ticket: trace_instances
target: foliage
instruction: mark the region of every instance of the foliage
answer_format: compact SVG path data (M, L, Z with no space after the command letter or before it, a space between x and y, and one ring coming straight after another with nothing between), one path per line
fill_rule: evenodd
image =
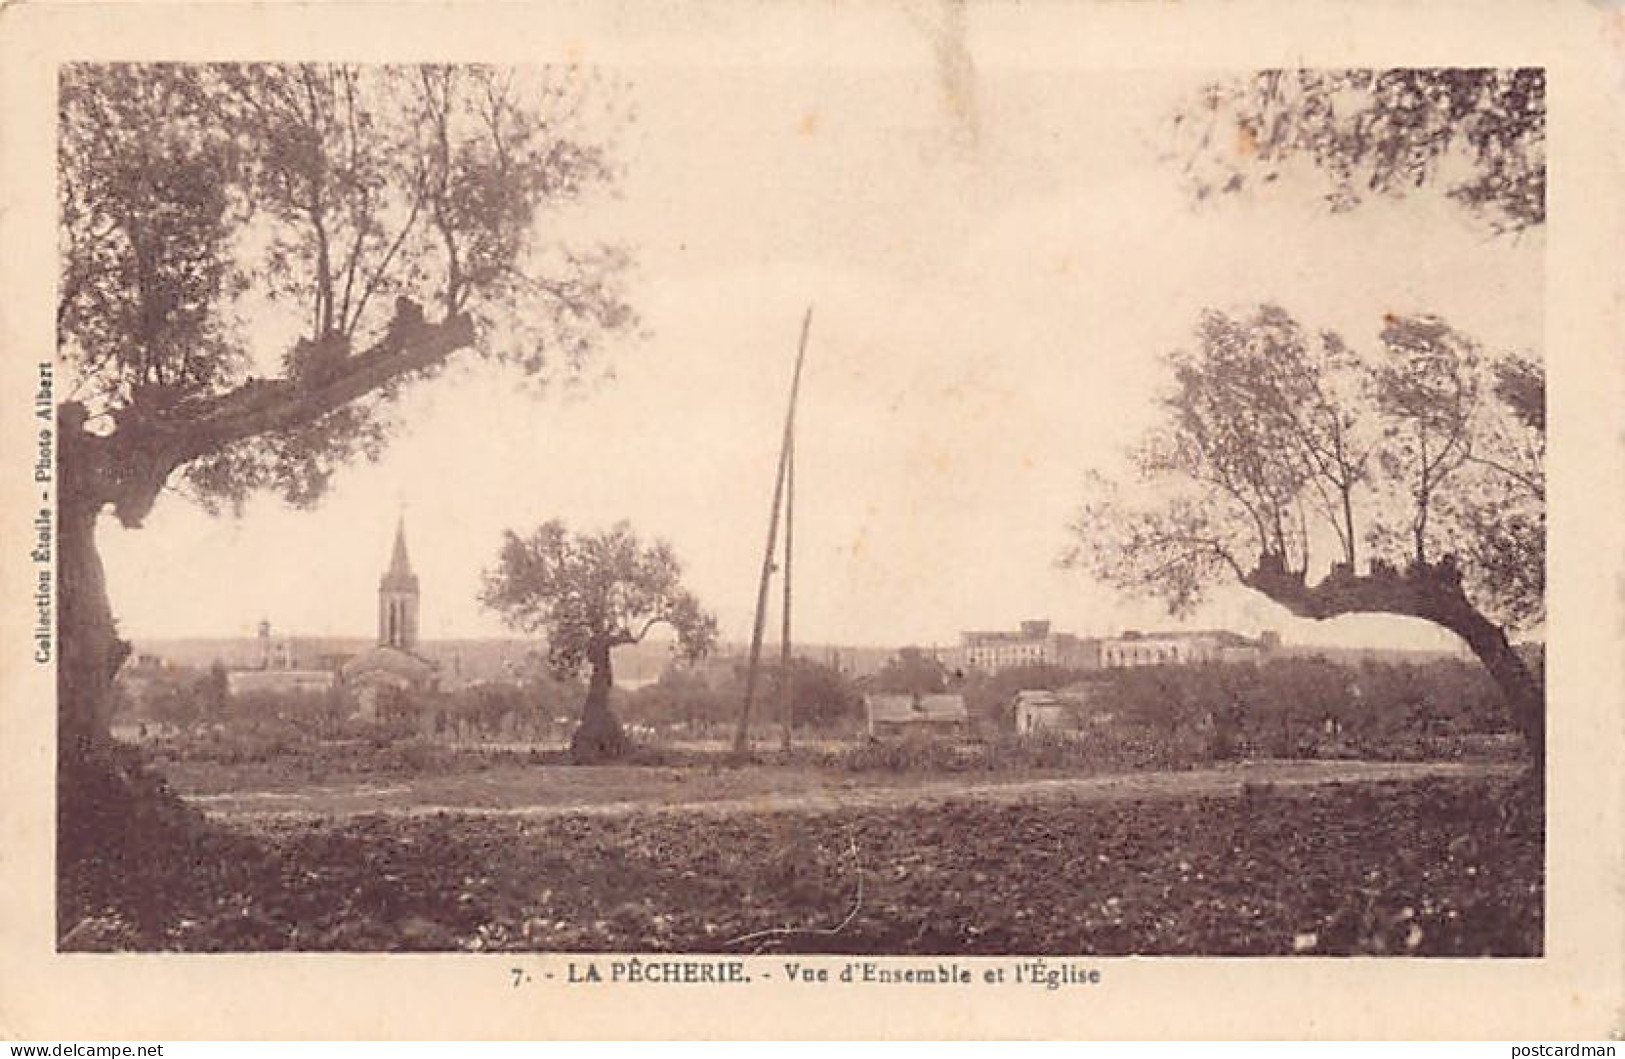
M733 682L724 681L715 686L703 673L688 667L668 666L656 681L632 692L626 699L626 715L643 723L657 725L681 724L690 728L731 721L737 716L740 693Z
M1522 663L1498 621L1518 629L1544 618L1544 374L1539 365L1520 355L1485 358L1477 344L1436 317L1384 318L1383 357L1347 364L1340 336L1320 335L1319 350L1283 312L1267 307L1246 322L1211 313L1204 317L1199 354L1172 358L1180 389L1168 400L1174 426L1150 439L1138 462L1145 477L1169 487L1146 508L1126 509L1100 487L1076 524L1080 533L1114 534L1123 560L1111 559L1108 545L1086 543L1068 558L1110 580L1162 595L1176 610L1194 607L1208 584L1230 574L1302 617L1319 619L1349 613L1392 613L1424 618L1461 635L1494 678L1538 766L1545 756L1544 680ZM1545 221L1545 76L1540 69L1272 70L1214 82L1173 121L1198 199L1277 179L1292 160L1303 160L1329 178L1332 210L1350 209L1368 194L1399 194L1434 183L1500 231L1523 231ZM1339 537L1343 554L1318 585L1309 585L1311 520ZM1355 511L1358 504L1371 567L1359 571Z
M1136 455L1141 480L1132 492L1094 476L1063 561L1121 589L1161 596L1174 612L1189 612L1215 583L1231 579L1258 591L1302 617L1321 619L1349 613L1385 613L1424 618L1461 635L1494 677L1526 738L1541 746L1544 709L1542 685L1511 649L1502 626L1527 627L1543 621L1545 576L1544 375L1539 365L1523 356L1489 356L1471 339L1434 316L1386 317L1376 353L1360 355L1334 333L1312 335L1280 308L1265 305L1248 317L1208 311L1199 323L1196 348L1167 358L1173 383L1163 399L1164 418Z
M186 672L151 681L141 695L141 712L153 720L181 728L191 727L207 716L205 678L193 672Z
M337 733L347 717L354 711L354 704L340 687L336 685L326 691L262 690L246 691L232 697L224 718L228 729L245 731L268 725L284 724L313 737L329 736Z
M1545 222L1545 77L1542 69L1415 68L1375 70L1269 70L1213 82L1174 115L1175 150L1198 200L1275 182L1291 162L1304 159L1324 175L1329 185L1325 198L1334 211L1350 209L1370 195L1401 195L1426 185L1445 181L1448 195L1501 231L1519 231Z
M1019 736L1011 732L999 732L967 742L932 737L865 741L832 756L831 764L842 771L859 773L948 775L1034 773L1101 774L1148 770L1186 770L1208 759L1204 742L1182 736L1170 739L1161 733L1149 733L1127 726L1076 732L1042 732Z
M594 660L593 652L642 641L656 625L666 625L676 633L679 656L690 661L704 656L715 645L716 621L681 584L681 564L668 544L658 541L645 546L624 521L605 531L572 534L560 520L547 522L527 537L507 531L496 565L485 570L481 602L517 631L546 634L551 669L560 679L574 676Z
M886 661L878 671L868 678L867 685L873 691L884 693L909 694L928 694L944 692L947 688L949 674L945 666L934 656L917 647L904 647Z
M1461 736L1505 733L1508 725L1497 687L1482 669L1455 659L1441 659L1418 664L1364 661L1355 666L1311 657L1273 659L1261 665L1231 664L1138 667L1114 672L1103 685L1098 707L1123 724L1140 726L1177 744L1198 748L1199 758L1357 756L1366 759L1446 757L1461 753Z
M744 666L734 666L723 672L713 667L709 674L688 666L674 665L664 670L658 680L631 693L625 700L625 716L651 726L683 725L691 729L736 721L744 687ZM796 727L825 731L849 727L865 715L862 694L855 683L833 667L797 655L790 663L792 710ZM782 698L782 666L776 661L762 665L763 698L770 718L776 718Z
M1013 731L1015 726L1014 701L1016 692L1026 690L1054 690L1093 676L1093 671L1071 669L1047 664L1031 664L1004 668L991 673L972 669L957 686L966 701L967 711L971 717L986 723L993 731Z
M659 541L644 545L623 521L605 532L573 533L555 519L540 526L527 538L507 530L496 564L484 572L481 603L500 614L511 628L546 637L549 665L555 677L564 679L590 671L580 722L572 738L571 753L578 763L594 763L626 756L633 749L609 704L613 685L612 650L642 641L657 624L675 631L677 656L690 662L705 656L716 643L716 620L681 583L681 565L669 545Z
M620 290L628 257L616 247L569 248L549 240L553 215L617 180L612 135L623 120L616 88L569 69L306 64L75 64L61 74L59 162L63 253L58 318L61 354L71 368L73 397L110 436L160 428L176 437L151 472L161 479L180 466L193 494L211 506L241 503L249 490L269 486L297 505L312 503L344 460L377 454L391 427L388 408L409 378L432 374L452 350L469 344L535 378L578 372L603 340L636 324ZM260 334L292 332L281 350L256 347ZM143 505L112 497L137 522ZM442 323L466 319L468 330L437 332Z
M1195 954L1538 955L1542 950L1543 869L1542 812L1527 786L1513 791L1493 781L1432 781L1283 792L1254 788L1242 796L1002 805L965 801L911 808L862 807L824 813L707 815L702 828L683 814L573 815L534 821L444 815L288 824L253 838L209 824L157 845L162 855L139 858L112 889L65 884L59 929L72 949L269 950L479 950L751 953L768 944L785 951L911 954ZM756 932L787 928L787 934L744 941Z
M1392 570L1451 556L1482 605L1522 625L1544 616L1544 436L1500 377L1515 375L1528 388L1543 387L1541 368L1522 357L1486 358L1473 341L1434 317L1389 318L1382 327L1380 352L1363 359L1331 332L1314 337L1278 307L1264 306L1249 318L1208 311L1198 327L1198 347L1167 358L1174 384L1163 399L1165 418L1137 455L1148 504L1139 508L1118 504L1118 490L1098 479L1074 527L1075 545L1066 558L1117 585L1153 590L1179 611L1189 611L1214 580L1232 573L1245 581L1254 558L1262 555L1290 574L1338 566L1351 574L1362 559ZM1508 537L1521 542L1511 553L1499 544ZM1517 577L1503 573L1502 565L1517 566ZM1315 562L1321 548L1333 558Z
M796 725L820 729L828 729L850 724L864 717L864 701L861 693L851 680L830 666L800 656L791 660L790 673L792 710ZM776 663L763 669L775 702L781 696L785 674L782 666Z

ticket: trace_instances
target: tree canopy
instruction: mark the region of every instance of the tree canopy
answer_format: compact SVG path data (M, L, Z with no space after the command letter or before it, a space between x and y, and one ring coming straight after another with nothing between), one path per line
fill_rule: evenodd
M628 256L615 246L567 247L549 237L554 212L615 181L614 136L623 120L614 88L573 70L482 67L217 64L80 64L65 67L60 80L59 168L62 246L58 323L61 355L69 367L74 423L120 448L121 467L104 488L123 521L137 525L170 472L178 468L191 493L210 505L241 501L249 490L268 486L298 505L315 501L338 465L358 455L376 456L392 425L387 410L408 380L432 374L457 350L472 347L538 378L580 369L603 339L635 324L620 288Z
M1121 588L1161 596L1175 612L1189 611L1216 584L1228 579L1263 593L1298 616L1321 619L1352 613L1386 613L1423 618L1456 632L1479 654L1518 712L1536 711L1539 686L1510 649L1502 627L1528 627L1544 619L1545 511L1543 375L1538 363L1518 354L1493 354L1436 316L1390 317L1382 320L1375 349L1360 353L1336 333L1311 331L1279 307L1264 305L1247 314L1203 313L1192 349L1170 353L1162 419L1134 456L1140 481L1126 489L1096 476L1072 529L1072 543L1063 561Z
M1326 200L1333 210L1348 210L1372 195L1402 195L1425 185L1442 184L1450 196L1500 231L1520 231L1545 220L1545 78L1543 69L1402 68L1341 70L1277 69L1214 81L1173 115L1174 152L1198 199L1238 192L1276 181L1292 162L1308 162L1327 178Z
M1378 348L1358 354L1335 332L1311 332L1280 308L1266 305L1244 316L1209 310L1198 324L1198 349L1169 356L1173 385L1163 402L1164 420L1135 455L1142 486L1131 499L1105 479L1093 479L1065 561L1118 585L1163 596L1175 611L1190 609L1216 581L1233 578L1303 617L1322 619L1350 613L1387 613L1423 618L1461 635L1494 679L1539 764L1544 754L1544 680L1512 649L1506 632L1543 622L1545 582L1545 370L1534 356L1517 351L1486 352L1470 336L1433 314L1386 315L1378 326ZM1267 70L1215 81L1173 116L1175 152L1198 200L1274 182L1293 164L1306 165L1330 181L1324 198L1332 211L1350 210L1372 195L1399 196L1427 186L1442 191L1499 232L1519 232L1545 224L1545 77L1542 69L1419 68L1375 70Z
M550 520L527 536L507 532L496 564L485 571L481 601L517 630L547 636L550 667L560 679L575 675L591 662L592 651L641 642L656 626L665 625L677 635L675 647L683 660L694 661L708 653L715 644L716 621L681 583L682 565L666 542L642 543L624 521L603 532L572 533L561 520Z
M552 519L527 536L507 532L495 565L485 571L481 600L516 630L546 636L550 668L561 678L591 671L582 724L571 745L578 760L596 760L625 753L625 739L608 706L608 692L613 683L611 652L615 647L640 642L657 626L664 625L675 631L678 656L693 661L708 653L716 643L717 623L681 583L681 563L665 542L642 543L624 521L605 531L573 533L560 521Z
M875 691L891 693L937 693L946 690L949 674L947 668L933 655L917 647L908 646L902 648L885 662L883 666L868 679L868 685Z
M96 522L109 507L126 527L140 526L163 489L177 487L216 511L265 488L302 507L316 502L341 464L379 455L395 424L391 410L409 382L434 375L460 350L513 365L529 380L571 377L588 368L601 345L637 324L622 291L630 257L615 245L567 245L549 222L618 178L615 137L626 120L618 86L564 67L147 64L67 64L59 76L60 283L56 314L64 398L59 407L60 704L64 745L89 746L105 738L111 681L129 651L118 635L95 542Z

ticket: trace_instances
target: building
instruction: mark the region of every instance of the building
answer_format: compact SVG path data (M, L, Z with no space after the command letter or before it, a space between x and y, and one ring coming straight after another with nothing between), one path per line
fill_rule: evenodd
M1267 631L1255 640L1227 630L1149 633L1129 630L1118 637L1103 640L1099 646L1100 666L1108 669L1155 665L1189 665L1209 663L1241 663L1261 661L1281 646L1278 634Z
M1061 731L1075 729L1079 725L1069 705L1053 692L1045 690L1027 690L1017 692L1014 705L1014 716L1017 732L1022 735L1031 735L1045 731Z
M226 672L227 691L233 697L256 693L298 693L319 694L331 691L337 683L337 673L332 665L311 665L302 658L291 639L274 640L269 621L263 620L259 623L257 645L257 666L231 669Z
M957 694L930 694L918 695L881 693L865 695L868 734L876 739L911 735L943 736L962 735L969 731L969 717L963 697Z
M1000 670L1024 666L1056 666L1068 668L1093 668L1098 665L1098 642L1053 631L1049 620L1029 620L1021 622L1018 630L979 631L962 632L957 663L966 671L996 672Z
M1101 692L1103 685L1097 681L1092 683L1079 683L1055 690L1024 690L1016 693L1013 708L1016 729L1019 735L1032 735L1045 732L1076 732L1092 724L1103 724L1111 721L1111 715L1103 709Z
M377 643L345 663L340 672L344 685L357 699L359 717L371 720L413 720L417 713L414 694L437 688L440 668L418 651L420 592L418 579L410 566L403 521L398 522L391 560L379 583Z

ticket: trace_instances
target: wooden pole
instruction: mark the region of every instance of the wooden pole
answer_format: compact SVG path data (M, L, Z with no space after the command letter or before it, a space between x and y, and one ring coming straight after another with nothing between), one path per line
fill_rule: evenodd
M812 310L810 305L805 315L793 375L774 488L767 539L760 575L744 695L733 747L735 756L745 756L750 750L749 726L759 668L762 640L764 635L769 587L777 538L778 522L785 485L795 407L806 349Z
M792 747L793 712L792 633L792 572L795 463L795 442L793 432L789 437L786 470L784 515L785 525L783 568L783 609L781 639L781 688L783 729L782 736L782 749L787 755ZM792 410L792 431L794 415Z

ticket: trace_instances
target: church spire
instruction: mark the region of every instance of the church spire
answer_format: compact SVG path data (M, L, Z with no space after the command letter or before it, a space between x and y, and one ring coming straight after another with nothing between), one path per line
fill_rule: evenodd
M416 648L418 628L419 587L418 579L412 570L407 550L404 527L404 515L398 522L390 564L379 583L379 644L410 651Z
M411 568L406 542L403 515L398 520L390 564L380 583L380 588L416 592L418 586L417 579Z

